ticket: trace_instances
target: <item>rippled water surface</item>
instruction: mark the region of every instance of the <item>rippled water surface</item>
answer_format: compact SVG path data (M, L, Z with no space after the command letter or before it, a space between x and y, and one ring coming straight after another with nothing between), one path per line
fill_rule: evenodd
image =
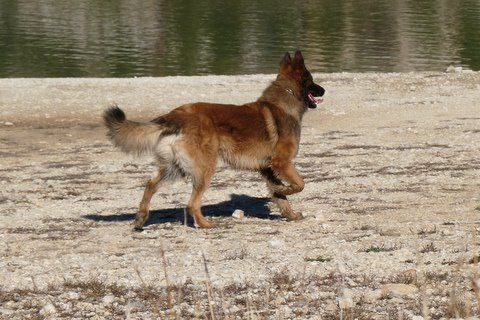
M276 72L278 62L285 51L301 47L312 72L367 71L442 71L451 64L475 70L480 70L480 0L375 0L367 1L345 0L292 1L276 0L237 0L233 1L207 0L175 0L165 1L143 0L75 0L0 0L0 77L110 77L268 73Z

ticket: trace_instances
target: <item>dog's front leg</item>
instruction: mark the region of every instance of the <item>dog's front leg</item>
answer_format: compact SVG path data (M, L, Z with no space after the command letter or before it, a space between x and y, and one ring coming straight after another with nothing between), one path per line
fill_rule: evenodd
M288 183L288 185L280 184L276 184L272 185L273 191L280 194L285 196L300 192L304 189L305 184L303 179L293 165L291 161L287 160L273 159L271 167L276 176Z
M268 187L271 193L272 200L278 207L280 211L281 215L290 221L295 220L299 220L303 218L302 213L297 213L293 211L287 198L285 195L273 191L277 188L281 186L285 186L281 181L281 180L277 178L271 168L267 168L260 171L261 175L265 178Z

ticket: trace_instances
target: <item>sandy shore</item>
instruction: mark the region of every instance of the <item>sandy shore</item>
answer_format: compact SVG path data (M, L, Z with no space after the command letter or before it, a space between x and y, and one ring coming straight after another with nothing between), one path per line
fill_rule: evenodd
M151 221L143 233L132 233L132 222L145 183L154 169L149 159L133 159L112 148L99 119L104 108L115 102L133 119L147 120L180 104L196 101L242 103L255 100L274 75L108 79L0 79L0 270L0 317L18 319L30 316L76 318L153 318L166 315L170 308L183 319L214 313L217 318L245 318L247 313L256 318L290 318L335 319L347 315L370 318L429 316L435 318L479 313L471 279L477 279L472 257L478 253L480 169L480 72L456 73L362 74L317 74L314 79L327 89L324 105L305 114L300 151L296 164L307 182L304 192L291 197L293 206L307 217L301 222L285 223L268 201L265 186L257 174L220 167L204 200L206 215L219 223L220 228L204 231L183 226L183 208L189 197L190 185L180 182L162 188L153 199ZM210 305L204 279L210 279L213 287ZM230 217L235 208L246 212L243 220ZM209 278L205 272L202 251L205 255ZM166 266L160 247L165 249Z

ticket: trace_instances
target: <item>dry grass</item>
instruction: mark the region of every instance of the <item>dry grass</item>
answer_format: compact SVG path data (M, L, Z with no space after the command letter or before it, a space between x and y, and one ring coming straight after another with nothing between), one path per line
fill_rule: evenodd
M425 245L420 251L422 253L437 252L438 250L434 244L433 242L430 243Z
M225 260L243 260L247 258L248 256L248 252L246 248L244 247L242 247L238 250L236 250L231 252L226 255Z
M387 247L383 244L381 245L373 245L365 249L364 252L371 253L371 252L375 253L384 252L389 252L394 251L399 249L399 247L395 245L393 246Z
M76 291L77 292L81 292L87 299L91 299L96 300L103 297L108 294L112 294L116 296L124 295L128 291L125 287L113 284L108 284L98 279L94 278L86 281L67 281L63 283L63 288Z
M58 285L53 285L41 290L37 288L10 291L0 290L0 302L3 304L14 301L18 307L15 314L22 314L22 318L35 318L42 307L37 297L48 297L56 307L60 318L86 317L87 311L83 310L85 301L96 306L95 312L101 316L106 312L110 318L117 319L125 318L127 308L129 315L138 318L182 319L187 318L222 319L247 318L306 318L321 314L323 319L369 319L382 309L382 316L394 318L400 316L401 310L420 310L421 302L414 300L398 300L393 304L391 299L368 300L364 297L368 291L379 288L386 282L412 284L419 287L424 283L419 283L415 272L403 272L393 277L388 281L372 277L356 278L354 288L364 294L352 296L353 306L338 305L338 301L347 285L345 281L345 275L333 271L325 274L296 274L286 268L273 272L265 282L259 283L244 282L227 284L219 287L212 284L206 258L204 259L205 283L195 283L190 280L182 283L169 284L162 286L146 282L138 269L141 286L129 288L106 282L96 278L85 280L70 280ZM472 303L468 302L475 297L467 291L461 299L455 295L449 295L447 303L436 305L437 313L430 316L434 319L441 315L452 317L464 317L472 314ZM423 279L433 287L438 286L446 280L454 279L453 275L446 272L426 272ZM113 295L116 303L105 305L101 303L106 295ZM75 292L79 294L78 300L65 297L64 292ZM168 280L169 266L166 258L163 263L165 276ZM305 261L328 262L329 258L320 257ZM68 302L72 307L65 311L61 306ZM372 252L385 251L385 247L376 247ZM320 292L325 296L317 296Z
M304 260L307 262L318 262L322 263L324 262L328 262L332 261L332 258L320 256L315 256L317 257L306 257Z

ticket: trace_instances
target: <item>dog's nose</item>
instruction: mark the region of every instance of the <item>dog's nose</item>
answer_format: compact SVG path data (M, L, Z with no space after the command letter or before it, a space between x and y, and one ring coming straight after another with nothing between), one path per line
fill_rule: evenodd
M319 86L320 91L319 89L319 95L322 96L324 95L325 91L325 89L324 88Z

